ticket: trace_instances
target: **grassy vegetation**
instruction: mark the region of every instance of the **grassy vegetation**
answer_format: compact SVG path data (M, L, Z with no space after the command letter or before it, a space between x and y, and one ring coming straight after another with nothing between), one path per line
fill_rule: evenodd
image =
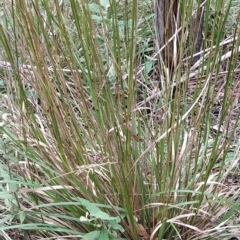
M0 198L1 206L0 233L4 239L175 239L228 239L239 235L240 226L238 213L240 209L239 192L239 136L239 41L238 14L236 10L236 1L205 1L205 11L202 52L200 60L192 64L194 48L192 19L200 6L194 0L181 1L181 30L178 35L179 46L175 53L178 61L172 74L168 68L167 63L163 62L155 43L153 1L107 1L76 1L20 0L16 1L3 1L1 8L0 41L1 45L0 78L1 103L0 108Z

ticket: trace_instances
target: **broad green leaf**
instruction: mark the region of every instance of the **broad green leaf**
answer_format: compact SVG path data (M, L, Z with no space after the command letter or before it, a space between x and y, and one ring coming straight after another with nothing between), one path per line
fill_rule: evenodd
M99 240L100 238L99 239L100 235L100 231L95 231L88 233L83 236L82 239L83 240Z
M151 70L153 65L153 62L151 61L149 61L145 63L144 68L144 75L147 76Z
M119 224L118 223L116 220L110 220L109 222L108 220L108 225L111 226L112 229L122 231L120 232L124 232L124 231L123 227Z
M102 211L97 207L96 208L96 204L92 203L87 200L83 199L79 199L79 200L82 204L88 211L92 217L98 218L104 220L114 220L117 218L115 217L111 217L106 213Z
M104 229L101 229L99 237L99 240L109 240L109 236L108 231L106 228L102 228Z
M24 211L20 211L18 214L19 218L21 224L24 223L25 219L26 219L26 215Z
M100 3L102 7L106 10L110 7L110 5L109 0L100 0Z
M98 5L95 3L91 3L89 4L88 4L90 11L96 13L100 13L100 10L99 5Z

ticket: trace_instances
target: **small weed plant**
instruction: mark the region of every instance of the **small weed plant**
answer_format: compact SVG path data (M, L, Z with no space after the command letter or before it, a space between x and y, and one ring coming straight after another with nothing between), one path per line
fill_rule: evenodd
M84 199L79 199L79 200L84 207L88 210L85 217L83 216L80 217L80 222L92 225L95 228L101 230L96 230L85 235L84 235L82 239L86 240L93 239L102 239L100 240L109 239L126 239L124 238L118 238L118 236L117 231L124 232L124 230L120 224L121 220L122 219L127 215L123 214L119 216L115 217L112 217L108 215L108 214L100 210L98 206ZM112 208L111 206L107 206L103 205L100 207L105 207Z

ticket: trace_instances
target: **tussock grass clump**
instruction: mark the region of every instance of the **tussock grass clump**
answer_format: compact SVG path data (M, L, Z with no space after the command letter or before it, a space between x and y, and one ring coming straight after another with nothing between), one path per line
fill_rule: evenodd
M1 70L5 85L1 100L1 129L0 156L2 217L0 231L9 240L9 229L20 229L25 237L47 239L59 238L80 239L225 239L239 235L239 187L234 180L239 175L239 129L238 76L239 32L237 26L231 32L226 26L232 2L218 1L213 10L209 0L204 3L205 8L202 43L200 52L195 52L191 26L196 28L198 24L191 24L195 10L201 6L194 1L184 4L180 0L181 28L176 34L178 39L178 50L173 52L179 61L172 71L162 57L161 50L155 48L153 6L151 2L127 1L42 1L34 0L28 1L21 0L14 2L5 1L2 7L4 18L0 26L0 40L2 47ZM194 56L199 56L197 61L193 61Z

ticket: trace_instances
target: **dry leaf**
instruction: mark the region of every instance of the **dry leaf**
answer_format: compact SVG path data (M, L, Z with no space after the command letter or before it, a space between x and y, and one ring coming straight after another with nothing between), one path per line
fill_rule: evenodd
M140 236L147 240L150 239L150 236L145 229L141 224L137 224L137 231Z

